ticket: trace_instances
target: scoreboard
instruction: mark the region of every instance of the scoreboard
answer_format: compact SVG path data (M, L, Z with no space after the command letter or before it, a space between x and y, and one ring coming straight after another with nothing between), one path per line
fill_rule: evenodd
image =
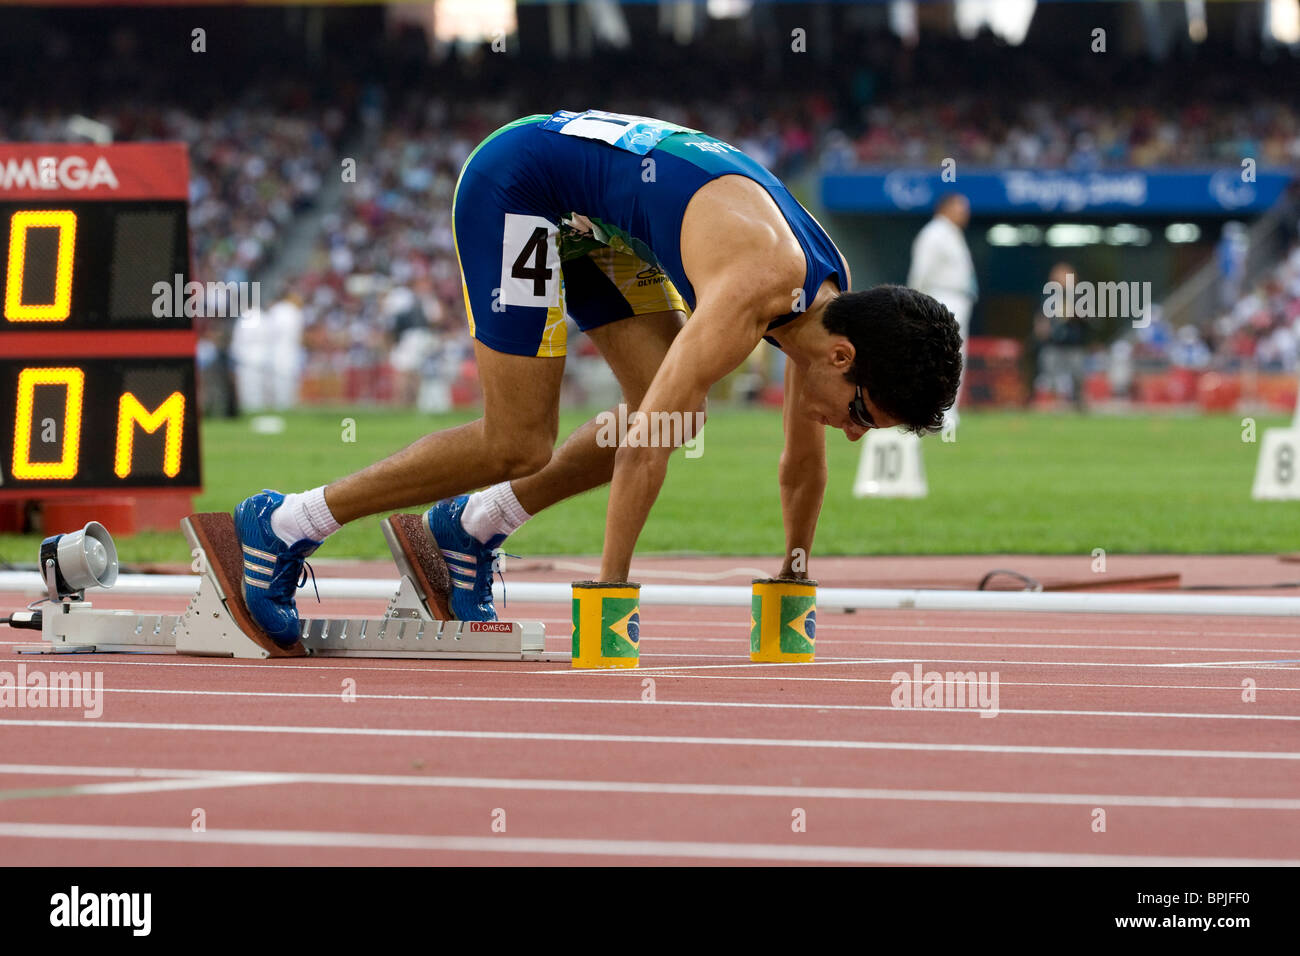
M0 501L39 501L73 495L119 494L189 496L201 486L193 315L176 306L189 278L188 159L183 143L107 145L0 144L0 453Z

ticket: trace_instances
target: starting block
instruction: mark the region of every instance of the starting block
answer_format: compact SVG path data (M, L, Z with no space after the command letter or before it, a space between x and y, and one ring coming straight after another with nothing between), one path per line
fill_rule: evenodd
M44 609L41 616L42 643L17 647L19 653L88 653L111 652L161 653L258 659L314 656L505 661L569 662L570 653L545 651L545 627L541 622L472 622L452 620L448 601L451 583L447 566L419 515L401 514L384 519L381 526L399 573L399 585L382 618L302 618L300 642L288 649L276 643L253 621L242 596L243 560L232 517L229 513L199 513L182 518L181 527L201 570L198 590L183 614L152 614L126 610L97 609L85 600L63 600Z

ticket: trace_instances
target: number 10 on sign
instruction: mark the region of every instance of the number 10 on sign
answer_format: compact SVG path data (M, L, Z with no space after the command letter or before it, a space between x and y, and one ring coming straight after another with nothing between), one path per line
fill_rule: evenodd
M855 497L924 498L928 493L919 436L899 429L872 429L863 440L863 449L853 491Z

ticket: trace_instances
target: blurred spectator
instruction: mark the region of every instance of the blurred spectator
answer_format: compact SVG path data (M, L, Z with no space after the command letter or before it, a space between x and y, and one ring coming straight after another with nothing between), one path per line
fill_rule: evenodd
M234 324L230 351L235 370L240 406L244 411L284 410L297 405L304 361L302 299L295 292L289 292L266 310L255 306L245 311Z
M1300 246L1298 242L1280 261L1234 301L1229 303L1206 328L1189 325L1173 330L1158 314L1149 327L1137 331L1125 341L1134 361L1150 366L1163 364L1196 370L1206 369L1230 373L1246 370L1293 375L1300 371Z
M1241 295L1248 249L1248 239L1246 227L1240 221L1230 221L1224 224L1221 237L1215 249L1215 255L1220 277L1220 305L1226 307L1236 302Z
M936 204L933 218L920 230L913 243L907 285L931 296L947 307L957 320L962 340L963 363L966 358L970 316L978 288L973 263L963 233L970 220L969 201L962 194L950 193L940 198ZM946 423L956 424L958 417L957 406L955 402L945 415Z
M1034 386L1035 394L1047 393L1070 402L1081 411L1084 406L1083 386L1092 331L1087 319L1076 314L1073 292L1077 276L1074 266L1066 262L1057 262L1050 271L1049 282L1067 291L1061 296L1044 296L1044 305L1032 324L1036 356ZM1060 302L1060 310L1046 308L1048 302Z

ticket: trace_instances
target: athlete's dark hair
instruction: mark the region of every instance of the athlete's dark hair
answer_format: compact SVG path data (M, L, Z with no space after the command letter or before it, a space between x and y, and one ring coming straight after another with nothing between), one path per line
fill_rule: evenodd
M856 349L855 361L845 378L862 387L875 404L915 433L932 432L942 428L944 412L955 403L962 370L960 329L951 312L934 298L904 286L882 285L863 291L843 293L830 301L823 314L823 324L829 332L847 337Z

